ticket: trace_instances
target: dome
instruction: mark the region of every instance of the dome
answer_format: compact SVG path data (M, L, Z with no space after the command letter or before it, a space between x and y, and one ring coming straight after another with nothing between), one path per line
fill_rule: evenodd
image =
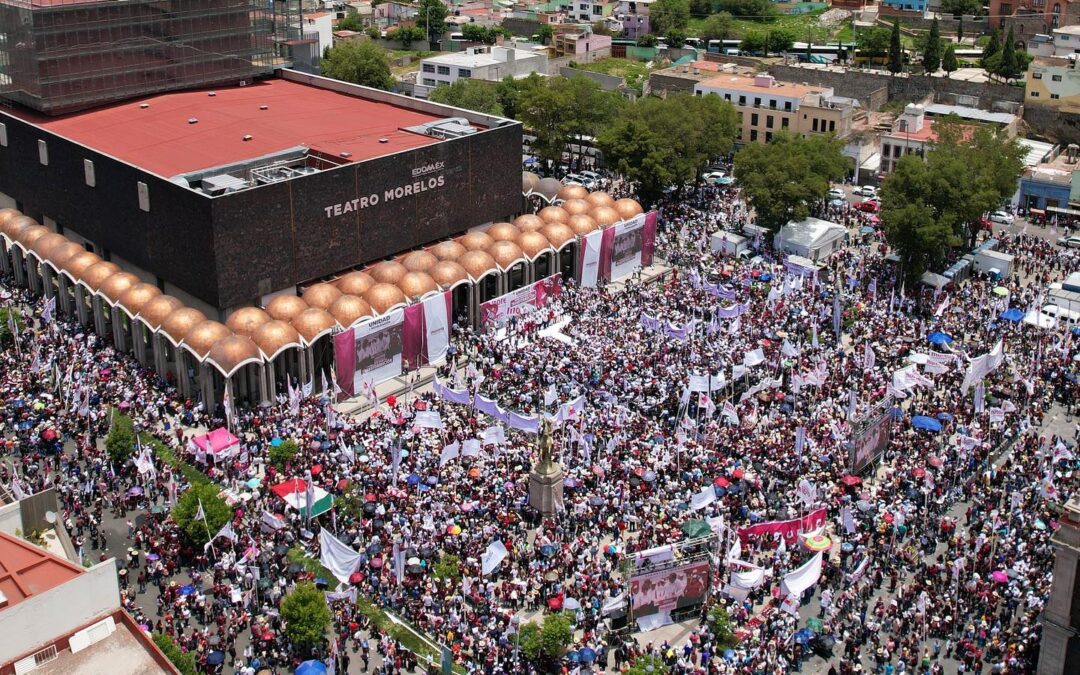
M427 293L438 290L438 286L430 275L425 272L408 272L397 284L408 299L415 299L421 297Z
M96 290L105 281L111 276L120 272L119 268L116 264L109 262L101 261L87 268L78 280L86 285L92 290Z
M468 251L482 250L486 250L491 246L494 241L491 236L482 232L474 231L466 234L456 241Z
M563 188L562 182L557 179L549 177L541 179L533 190L534 194L539 194L545 198L549 202L554 199Z
M16 209L12 208L4 208L0 210L0 232L7 234L9 224L22 215L22 213Z
M447 241L438 243L427 250L441 261L454 261L461 257L467 250L463 245L455 241Z
M69 241L61 235L54 232L49 232L35 240L29 247L37 256L41 261L48 260L53 251Z
M525 171L527 172L522 172L522 193L527 194L534 190L541 179L534 173Z
M35 223L24 228L20 233L17 240L26 250L30 250L36 241L41 238L51 233L48 229Z
M643 213L643 209L637 201L629 198L623 198L616 201L613 207L618 213L621 220L627 220Z
M560 207L572 216L575 215L587 214L593 207L590 203L583 199L577 198L569 199L563 202Z
M293 317L308 308L307 303L298 296L286 295L274 297L265 307L265 311L274 319L289 322Z
M240 336L250 337L261 325L271 320L270 315L263 309L256 307L249 306L240 308L230 314L225 323L226 326L234 333Z
M600 227L604 228L621 221L619 214L614 208L606 206L600 206L593 209L590 214Z
M285 348L302 346L299 335L295 329L286 322L278 320L271 320L258 327L251 337L252 341L257 345L267 359L273 359Z
M537 215L546 223L566 223L571 215L566 210L558 206L549 206L540 210Z
M79 279L88 268L102 261L100 257L89 251L83 251L67 259L62 265L62 269L73 279Z
M129 289L140 283L139 278L133 274L125 272L120 272L110 276L101 283L95 290L102 295L112 304L117 303L122 295Z
M139 314L149 301L162 294L161 292L155 285L147 283L137 283L125 291L119 298L118 304L133 316Z
M575 184L564 186L558 193L556 198L564 200L577 199L583 199L588 193L587 189L580 185Z
M497 267L493 257L485 251L477 251L468 252L457 261L466 271L471 278L478 279Z
M72 241L67 241L63 245L55 247L52 251L48 259L51 264L59 270L63 269L64 265L69 259L86 251L84 247L77 243Z
M5 222L0 224L0 231L7 235L10 240L15 241L19 241L27 229L33 227L41 227L36 221L26 216L22 215L11 218Z
M224 377L229 377L244 365L254 362L261 362L262 358L259 349L251 339L245 336L231 335L214 342L207 355L207 361L216 367Z
M569 220L568 225L577 235L585 235L599 228L597 222L591 215L581 214L572 216Z
M401 289L396 286L391 284L379 283L374 286L364 295L364 299L368 302L373 311L377 314L382 314L396 305L406 302L406 298Z
M302 298L307 306L325 310L336 300L342 295L342 291L328 283L316 283L306 288L303 292Z
M341 326L348 327L355 323L360 318L366 316L372 316L374 313L369 304L361 297L354 295L341 295L330 307L328 311Z
M383 261L371 267L366 270L377 283L392 284L396 284L408 271L402 264L396 261Z
M584 198L595 207L602 206L606 206L613 207L615 203L613 198L608 193L600 191L590 193Z
M344 294L355 295L361 295L376 283L372 277L365 272L355 271L346 274L337 280L336 284L338 289Z
M429 272L433 280L442 287L448 287L468 278L468 274L464 268L456 262L448 260L444 260L435 265Z
M575 238L574 230L567 225L560 223L551 223L540 231L551 243L554 248L559 249L567 242Z
M486 232L494 241L515 241L520 234L520 230L512 224L504 222L500 222L491 226Z
M401 264L410 272L426 272L437 263L439 259L434 255L427 251L415 251L408 254L401 259Z
M324 310L313 307L309 307L295 316L290 322L306 343L310 344L335 327L337 323L333 316Z
M501 268L506 269L510 267L516 262L520 261L525 256L522 250L516 243L509 241L499 241L494 243L488 251L492 257Z
M543 219L536 215L532 214L527 214L520 216L514 220L514 225L519 228L522 232L535 231L540 229L546 223Z
M517 240L517 244L525 255L530 259L534 259L540 252L551 248L550 244L544 235L535 231L523 233Z
M183 303L177 298L172 296L161 294L152 298L143 305L139 313L139 318L153 330L157 330L165 319L175 311L183 307Z
M191 307L180 307L167 316L160 325L160 329L171 341L175 345L179 344L184 339L194 326L206 320L206 316L201 312Z
M213 320L207 319L194 325L184 337L183 345L194 354L200 361L204 360L214 344L232 335L231 331L223 324Z

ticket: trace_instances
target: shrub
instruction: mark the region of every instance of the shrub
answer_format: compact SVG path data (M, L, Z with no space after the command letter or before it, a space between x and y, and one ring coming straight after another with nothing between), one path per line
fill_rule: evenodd
M153 641L175 667L179 670L182 675L197 675L197 667L195 659L193 655L187 652L183 652L170 636L164 633L154 632L152 636Z

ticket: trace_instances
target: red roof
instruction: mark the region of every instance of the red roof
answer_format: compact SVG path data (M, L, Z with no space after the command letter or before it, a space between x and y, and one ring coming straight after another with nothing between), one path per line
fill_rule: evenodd
M20 538L0 531L0 589L8 602L0 607L0 612L33 596L42 594L67 582L84 572L81 568L44 550Z
M14 114L53 133L164 177L251 159L301 145L339 158L344 151L350 154L339 161L360 161L433 144L439 139L406 131L402 128L436 121L439 117L388 104L282 79L271 79L243 87L232 87L202 90L168 93L60 117L49 117L18 109Z

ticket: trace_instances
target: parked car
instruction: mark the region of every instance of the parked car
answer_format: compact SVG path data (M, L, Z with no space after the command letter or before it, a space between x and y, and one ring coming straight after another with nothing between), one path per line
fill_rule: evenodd
M992 213L989 217L990 222L1008 225L1012 224L1014 219L1013 215L1003 210L999 210Z
M1057 239L1057 244L1064 247L1069 248L1080 248L1080 236L1070 236Z
M857 187L853 190L854 194L860 195L866 197L873 197L877 195L877 190L874 186L866 185L865 186Z
M579 185L584 187L588 190L593 190L595 185L594 181L580 174L568 174L563 181L565 185Z
M600 174L593 171L586 170L579 172L579 175L593 182L594 186L598 186L603 179L603 178Z
M843 190L838 188L833 188L828 191L827 196L830 200L845 200L845 194Z
M878 202L871 200L865 200L855 204L855 208L866 213L877 213L879 209L879 205Z

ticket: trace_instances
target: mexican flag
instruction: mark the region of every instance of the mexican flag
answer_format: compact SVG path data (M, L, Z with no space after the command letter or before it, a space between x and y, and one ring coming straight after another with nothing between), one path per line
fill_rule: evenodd
M309 486L303 478L294 478L272 487L272 491L280 497L291 507L300 512L302 516L308 517L308 502ZM330 510L333 506L333 497L326 491L315 485L310 485L311 501L311 518L320 515Z

